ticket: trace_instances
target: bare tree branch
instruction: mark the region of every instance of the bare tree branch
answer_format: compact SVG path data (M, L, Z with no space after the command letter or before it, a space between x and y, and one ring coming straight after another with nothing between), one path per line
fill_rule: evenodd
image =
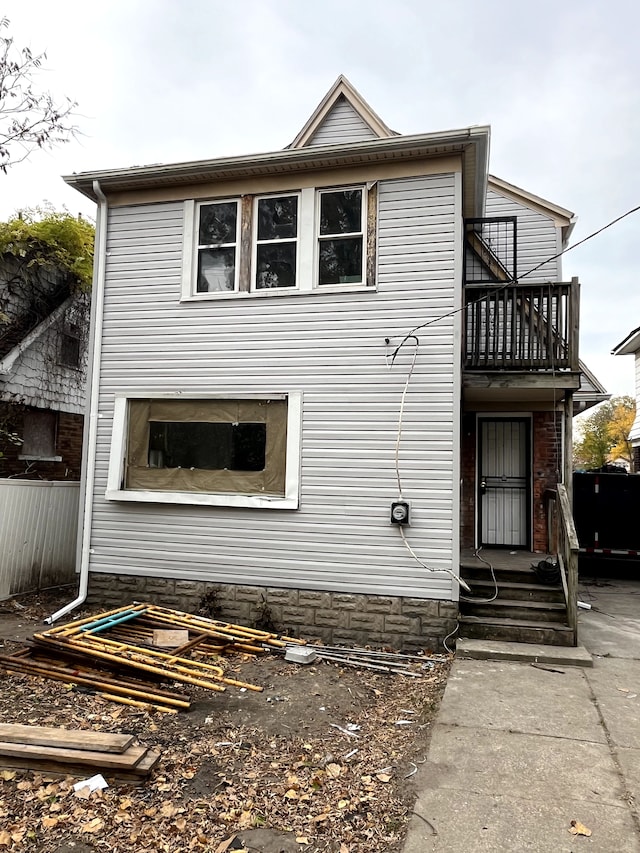
M13 38L1 32L8 29L9 20L1 17L0 22L0 171L6 173L9 167L27 159L34 150L50 148L67 141L76 136L78 129L72 122L73 111L77 104L66 97L62 103L57 103L51 93L36 88L33 77L41 67L46 54L33 55L28 47L20 49L15 46Z

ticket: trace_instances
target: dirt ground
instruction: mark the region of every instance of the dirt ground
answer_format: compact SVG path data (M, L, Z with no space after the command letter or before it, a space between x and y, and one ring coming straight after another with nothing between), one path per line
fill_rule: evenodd
M413 802L412 778L426 754L430 727L443 693L450 662L447 657L415 663L419 678L382 674L321 662L306 666L291 665L278 656L251 658L225 657L225 669L237 679L264 687L263 693L229 687L221 694L193 688L191 710L173 716L117 705L63 684L0 671L0 721L135 734L140 743L160 751L161 760L149 779L139 786L116 784L90 795L73 793L74 779L59 778L0 769L0 850L81 853L93 851L205 851L209 853L246 850L250 853L371 853L400 851ZM43 626L42 619L70 597L68 591L0 602L0 654L10 654Z

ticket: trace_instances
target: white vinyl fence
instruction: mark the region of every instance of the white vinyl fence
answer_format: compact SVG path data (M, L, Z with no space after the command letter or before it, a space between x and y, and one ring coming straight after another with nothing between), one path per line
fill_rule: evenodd
M79 503L79 483L9 479L0 479L0 600L11 595L75 582L75 558Z

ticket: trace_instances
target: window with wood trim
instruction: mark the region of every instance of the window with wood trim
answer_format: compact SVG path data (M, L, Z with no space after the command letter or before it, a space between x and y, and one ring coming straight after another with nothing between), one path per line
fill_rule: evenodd
M363 283L365 276L365 248L366 212L363 188L346 188L319 191L318 233L318 286L329 285Z
M304 187L294 192L205 201L186 200L185 205L185 240L182 275L182 300L267 296L271 294L302 294L374 287L376 278L377 183L325 188Z
M299 199L298 195L259 197L256 204L255 288L257 290L269 288L295 287L297 282L298 209Z
M128 409L128 428L125 475L125 489L173 492L190 492L285 496L287 433L287 400L252 399L178 400L156 399L129 400Z

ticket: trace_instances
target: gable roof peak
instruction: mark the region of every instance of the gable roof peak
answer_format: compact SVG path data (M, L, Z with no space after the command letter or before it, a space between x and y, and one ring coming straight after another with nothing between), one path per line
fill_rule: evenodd
M310 145L315 134L333 108L341 98L347 101L349 105L377 138L387 138L400 135L390 129L369 105L346 77L344 74L340 74L293 141L286 147L291 148L301 148Z

